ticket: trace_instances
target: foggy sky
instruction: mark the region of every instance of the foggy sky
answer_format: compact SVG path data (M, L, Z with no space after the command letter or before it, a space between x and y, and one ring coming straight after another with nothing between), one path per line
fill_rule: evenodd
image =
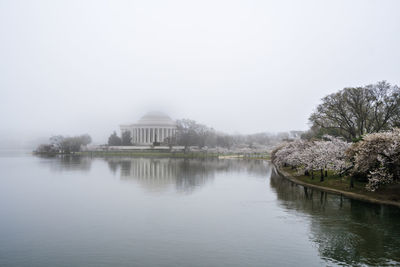
M260 1L148 1L36 1L0 0L0 144L6 140L29 140L54 134L70 135L88 133L98 142L104 143L111 132L118 129L119 124L136 122L147 111L157 110L168 113L173 119L190 118L228 133L274 132L292 130L307 130L309 116L322 97L345 87L370 84L381 80L400 85L400 1L366 1Z

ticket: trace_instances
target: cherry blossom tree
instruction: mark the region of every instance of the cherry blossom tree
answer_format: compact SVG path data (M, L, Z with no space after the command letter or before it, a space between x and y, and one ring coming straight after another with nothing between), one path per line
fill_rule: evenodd
M314 177L314 171L319 170L321 175L319 180L324 181L324 169L326 178L327 174L327 170L332 170L339 173L349 164L346 158L345 152L351 144L339 138L328 136L324 136L324 140L314 141L297 140L295 141L282 144L273 151L272 155L272 159L275 164L279 166L290 166L296 168L299 172L303 170L305 174L311 173L312 180Z
M287 142L282 144L275 149L272 154L272 159L275 164L279 166L285 166L298 167L302 165L303 163L303 159L302 154L305 149L310 145L309 142L300 139L291 142Z
M353 174L357 173L362 174L367 177L368 181L366 188L371 191L377 190L380 186L398 181L400 176L400 129L396 128L391 131L371 134L365 136L363 140L353 145L350 150L349 154L354 164Z
M345 169L349 167L352 164L348 160L346 155L346 151L348 150L351 145L352 144L340 138L331 136L324 136L325 140L322 148L324 152L325 157L325 161L327 165L326 169L336 171L334 172L341 173Z

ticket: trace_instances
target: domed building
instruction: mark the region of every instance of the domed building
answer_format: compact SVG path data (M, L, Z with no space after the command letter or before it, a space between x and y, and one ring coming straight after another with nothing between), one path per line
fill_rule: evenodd
M148 112L135 124L124 125L120 125L121 135L126 131L130 132L132 140L132 144L137 145L150 145L155 142L160 143L164 143L175 138L177 129L176 122L172 120L169 116L161 112Z

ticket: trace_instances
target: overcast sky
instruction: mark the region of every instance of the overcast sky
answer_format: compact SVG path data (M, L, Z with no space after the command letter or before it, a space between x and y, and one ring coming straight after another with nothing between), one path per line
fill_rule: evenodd
M307 130L309 116L322 97L345 87L370 84L381 80L400 85L400 1L348 1L281 1L232 1L187 1L96 1L36 1L0 0L0 140L28 140L53 134L70 135L88 133L98 142L106 142L108 135L122 123L135 123L146 111L155 110L164 111L174 119L190 118L228 133L274 132L292 130Z

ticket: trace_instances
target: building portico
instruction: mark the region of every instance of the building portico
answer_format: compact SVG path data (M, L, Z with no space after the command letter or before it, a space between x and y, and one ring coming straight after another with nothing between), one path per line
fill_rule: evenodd
M132 140L132 144L143 145L149 145L155 143L153 142L164 143L170 141L175 138L177 133L176 124L169 116L163 113L159 112L149 112L140 119L137 124L123 125L120 126L121 130L121 134L129 130Z

